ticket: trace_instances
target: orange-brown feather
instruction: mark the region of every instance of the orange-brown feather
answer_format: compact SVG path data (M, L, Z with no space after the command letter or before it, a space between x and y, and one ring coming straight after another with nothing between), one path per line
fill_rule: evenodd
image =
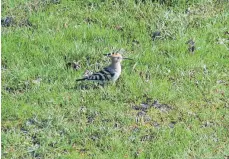
M113 57L122 57L122 55L118 53L114 53L109 56Z

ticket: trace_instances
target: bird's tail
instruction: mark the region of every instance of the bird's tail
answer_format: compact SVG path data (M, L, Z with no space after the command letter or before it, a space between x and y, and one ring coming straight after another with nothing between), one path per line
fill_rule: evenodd
M87 79L85 78L81 78L83 79L76 79L76 81L83 81Z

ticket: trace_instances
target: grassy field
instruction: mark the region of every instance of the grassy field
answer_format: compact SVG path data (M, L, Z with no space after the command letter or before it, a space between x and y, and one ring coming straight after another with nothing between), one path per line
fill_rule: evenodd
M103 159L108 158L127 159L138 158L142 159L149 158L154 159L183 158L220 159L229 157L229 2L225 0L218 1L206 0L178 1L179 0L153 2L145 0L94 0L77 1L63 0L2 0L2 26L1 30L2 42L1 66L2 84L2 115L1 135L2 153L2 158L59 158L63 159L88 158L94 158ZM100 88L80 89L80 85L85 83L76 83L75 79L82 77L86 70L97 71L109 63L107 58L102 55L120 47L126 50L125 56L133 58L133 61L122 61L123 71L117 83ZM74 61L78 62L78 68L67 68L65 65ZM196 44L187 44L187 40L192 40ZM193 53L189 48L194 47ZM156 36L160 31L160 36Z

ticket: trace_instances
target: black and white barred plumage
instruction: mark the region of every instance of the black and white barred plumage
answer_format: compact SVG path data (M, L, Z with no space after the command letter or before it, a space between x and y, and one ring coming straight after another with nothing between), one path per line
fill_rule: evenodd
M108 66L104 68L100 71L88 76L81 79L77 79L76 81L84 81L86 80L91 81L95 81L101 83L109 82L110 81L114 82L118 79L121 74L121 61L124 59L129 59L127 58L123 58L121 54L116 52L116 53L107 54L106 56L110 57L111 59L111 64Z
M81 79L77 79L76 81L82 81L87 80L94 81L103 82L108 81L112 81L112 78L114 78L116 73L115 70L111 69L110 67L106 67L107 68L103 68L101 71L91 74L93 75L90 75Z

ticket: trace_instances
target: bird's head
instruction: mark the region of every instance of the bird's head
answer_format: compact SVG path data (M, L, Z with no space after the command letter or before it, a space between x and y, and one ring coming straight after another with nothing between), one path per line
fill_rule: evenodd
M118 51L107 54L104 55L107 56L111 58L112 62L116 63L120 62L124 59L127 59L132 60L132 59L124 57L123 58L121 54L123 53L122 48L121 51Z

